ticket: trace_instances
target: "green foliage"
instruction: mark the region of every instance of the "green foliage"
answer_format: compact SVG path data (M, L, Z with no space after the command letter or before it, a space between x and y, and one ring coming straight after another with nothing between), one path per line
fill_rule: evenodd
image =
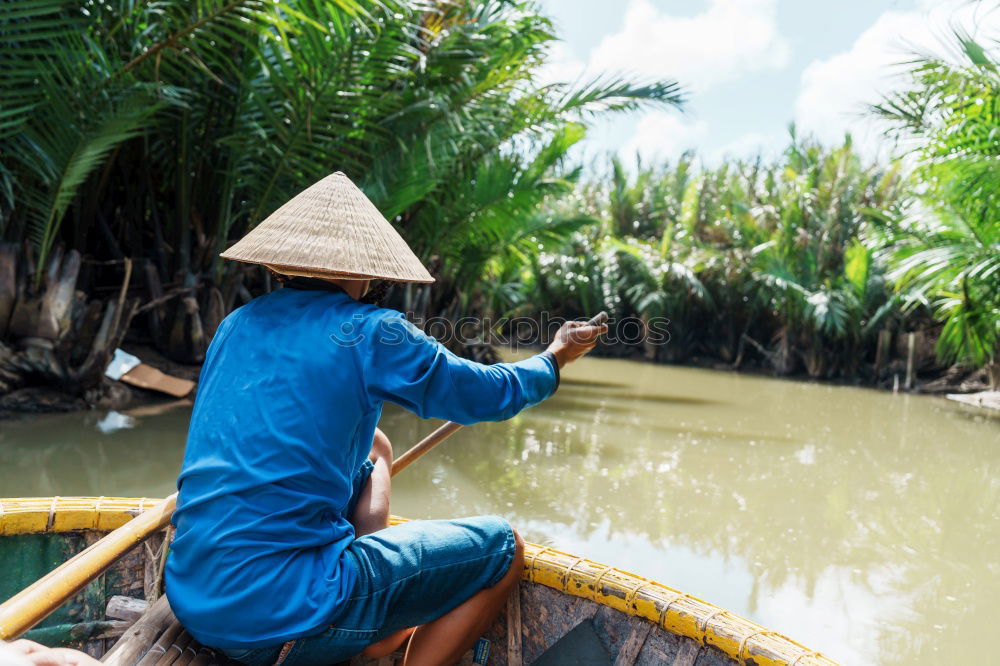
M960 33L954 33L952 58L922 56L911 65L909 87L874 108L877 114L895 124L901 135L918 140L916 172L926 190L920 206L898 221L898 232L891 238L892 275L911 307L929 305L945 325L936 349L945 362L966 362L978 366L997 363L1000 346L1000 146L1000 62L997 43L989 48Z
M247 269L218 261L219 252L304 187L337 169L347 172L402 232L439 279L434 289L407 288L403 304L426 315L549 311L575 317L611 306L618 316L671 319L668 359L707 354L733 362L758 351L781 373L802 367L815 376L849 376L873 357L878 334L942 323L936 346L942 362L996 363L1000 329L1000 82L996 49L956 34L954 58L920 57L911 64L911 86L874 109L919 146L913 179L905 179L898 163L879 168L862 163L849 141L830 149L794 135L778 161L744 160L704 169L688 153L672 164L639 165L633 173L614 160L606 173L581 183L582 170L566 161L592 117L652 104L681 106L683 99L677 84L600 77L578 84L541 84L534 78L554 38L552 25L530 1L482 0L442 3L425 0L291 0L162 0L156 3L25 0L0 5L0 238L30 243L36 266L60 243L98 259L149 259L163 282L204 291L219 286L227 308L246 294Z
M923 57L911 63L911 86L875 108L875 113L894 123L902 135L918 141L915 170L904 176L900 161L881 168L862 164L849 140L832 150L795 135L781 159L770 165L755 161L728 162L713 169L696 169L691 155L685 155L674 165L642 166L631 175L614 159L607 173L583 186L557 210L581 209L596 220L567 243L542 255L538 264L548 272L525 282L526 300L571 317L609 306L621 317L668 317L673 337L664 354L669 359L704 354L739 363L749 341L781 373L803 367L812 376L856 376L860 366L886 352L883 333L933 328L939 362L992 368L992 382L1000 381L997 363L1000 328L1000 63L996 50L957 33L951 59Z
M677 84L602 77L578 85L537 83L534 76L555 39L551 24L531 1L471 0L444 3L425 0L290 0L161 0L152 4L118 0L82 4L60 0L25 0L0 7L0 237L31 243L42 258L59 242L100 259L149 258L164 282L198 288L220 285L227 305L235 299L246 269L218 261L219 252L299 191L333 171L342 169L367 192L440 278L434 313L483 293L506 294L495 303L506 308L514 292L494 289L491 283L554 238L563 238L580 225L573 219L552 219L537 213L541 200L570 191L580 172L564 166L566 151L584 136L586 122L595 115L634 109L643 104L680 105L681 95Z
M906 186L896 167L885 170L863 165L849 142L830 150L793 135L783 158L772 165L755 161L726 163L714 169L696 169L689 154L675 165L641 168L632 177L614 160L606 178L581 188L577 200L560 204L592 211L598 223L578 234L574 241L543 256L542 263L551 269L531 283L530 301L572 317L608 305L621 317L668 317L673 338L664 350L668 359L707 354L734 361L740 358L747 342L757 343L777 370L788 373L802 364L812 376L852 375L879 333L898 312L898 304L885 280L886 266L877 260L883 225L874 211L893 210L905 204Z

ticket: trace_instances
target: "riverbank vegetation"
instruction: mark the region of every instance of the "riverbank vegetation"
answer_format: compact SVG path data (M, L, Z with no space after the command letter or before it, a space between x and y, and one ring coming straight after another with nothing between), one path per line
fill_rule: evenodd
M585 213L592 221L561 244L546 247L535 258L530 270L508 265L497 272L498 281L518 283L509 306L523 312L546 311L577 317L611 303L618 318L670 319L671 340L665 346L632 345L650 359L678 362L707 361L738 368L748 362L781 375L797 374L893 387L916 385L918 372L926 372L925 390L946 390L1000 385L1000 58L964 35L955 34L948 58L924 56L910 64L908 85L871 109L910 151L906 158L879 165L866 163L847 137L842 146L827 148L791 132L790 143L778 160L729 160L714 168L700 167L692 154L673 164L641 166L631 174L618 162L549 208L553 220Z
M197 364L224 314L272 286L260 269L220 261L218 253L297 192L336 169L346 171L403 233L439 279L431 301L407 304L431 312L455 312L456 294L482 275L482 264L498 252L516 252L528 236L558 233L561 228L532 228L527 216L545 197L570 191L575 173L553 169L595 115L631 110L645 104L680 105L680 90L674 82L639 82L608 77L573 84L540 84L533 78L554 39L551 23L531 5L500 0L458 2L314 0L275 3L262 0L74 3L61 0L28 0L0 5L0 104L0 236L7 241L0 253L0 395L34 384L53 385L95 402L108 386L101 376L110 354L127 335L144 339L173 360Z
M873 108L912 149L906 162L866 163L849 142L830 148L793 134L780 160L732 160L709 169L691 154L671 164L584 168L569 157L593 119L650 105L682 106L678 83L612 77L545 85L536 76L557 36L534 4L504 0L424 1L298 0L278 4L261 0L70 3L59 0L24 0L0 5L0 301L0 397L41 384L97 404L112 387L102 374L111 352L125 340L150 346L173 361L198 364L222 316L273 285L259 268L219 261L218 253L297 192L334 170L344 170L401 231L438 280L433 287L394 288L388 302L421 318L551 313L574 317L610 306L616 318L669 318L671 339L666 346L620 345L609 350L671 362L697 361L885 385L918 371L952 386L974 371L997 386L1000 261L996 162L1000 152L997 58L974 41L958 37L959 58L914 61L908 88Z
M579 200L561 203L594 211L597 222L576 234L568 245L543 253L527 287L531 303L573 315L610 302L621 317L669 319L670 343L644 348L648 359L682 361L701 355L739 367L748 357L765 360L779 375L804 370L813 377L854 376L874 357L881 331L906 330L899 302L876 255L885 235L881 212L900 209L906 204L907 186L898 168L865 167L849 142L832 150L794 138L781 160L768 164L757 161L732 161L713 169L699 169L689 155L675 164L646 168L629 177L616 160L609 177L581 190ZM887 365L889 350L884 350L880 365Z
M874 108L874 112L894 124L901 137L915 140L917 167L914 174L924 206L902 216L890 242L892 277L909 305L926 307L943 326L936 349L944 362L960 362L988 368L993 388L1000 386L1000 187L1000 51L995 43L988 49L963 34L956 34L951 46L958 62L926 56L913 62L909 87Z

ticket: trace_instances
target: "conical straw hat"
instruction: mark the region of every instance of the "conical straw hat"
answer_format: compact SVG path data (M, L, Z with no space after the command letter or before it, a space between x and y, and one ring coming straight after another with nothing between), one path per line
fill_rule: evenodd
M264 265L279 273L313 277L359 279L378 278L403 282L434 282L432 277L403 239L358 187L353 184L344 173L336 172L307 188L282 206L229 249L221 254L223 258Z

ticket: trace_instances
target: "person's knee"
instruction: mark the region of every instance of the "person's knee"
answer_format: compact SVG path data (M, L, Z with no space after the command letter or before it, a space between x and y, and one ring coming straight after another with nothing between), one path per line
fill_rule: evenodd
M523 561L525 545L525 543L523 539L517 530L512 528L513 535L515 540L515 560L520 559Z
M520 578L524 564L524 554L525 544L523 539L517 531L512 529L515 542L515 549L508 572L505 577L511 585L515 584Z
M387 464L391 466L393 459L393 453L391 443L385 434L380 429L376 429L374 436L369 458L374 462L384 460Z

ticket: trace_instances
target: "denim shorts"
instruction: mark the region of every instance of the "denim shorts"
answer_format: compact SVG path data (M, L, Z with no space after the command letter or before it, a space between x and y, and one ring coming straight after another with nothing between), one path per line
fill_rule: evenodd
M348 600L322 633L266 648L221 650L230 658L252 666L329 666L361 653L366 647L400 630L425 624L444 615L481 590L497 584L510 568L516 547L513 530L507 521L497 516L480 516L462 519L415 521L392 527L356 539L344 554L352 560L358 572L355 586ZM371 471L363 467L358 474L364 477L355 488L355 499Z

